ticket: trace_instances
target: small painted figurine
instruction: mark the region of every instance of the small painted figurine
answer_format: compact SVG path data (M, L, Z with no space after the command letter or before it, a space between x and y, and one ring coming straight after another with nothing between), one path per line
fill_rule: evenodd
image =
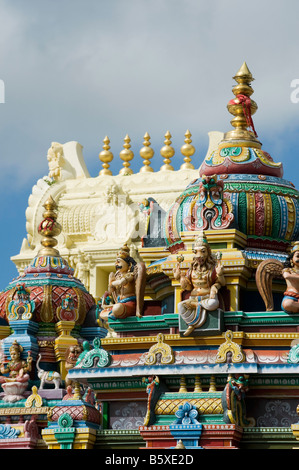
M223 273L223 268L219 256L218 263L211 250L203 231L197 239L193 247L194 257L189 269L185 275L181 272L180 263L174 268L174 275L175 279L180 281L182 290L192 291L189 299L181 301L178 305L178 312L188 326L184 336L190 335L194 329L198 328L203 325L207 318L207 312L216 310L219 306L218 292L221 287L225 285L225 279Z
M145 267L144 263L137 263L130 255L129 247L125 244L118 253L115 264L116 273L110 273L109 278L108 292L111 299L115 303L107 305L102 305L102 309L99 313L100 317L104 322L108 322L108 319L122 319L135 315L138 317L142 317L142 312L144 300L145 280Z
M68 371L74 368L77 362L79 357L83 350L83 348L81 344L76 344L78 345L73 345L69 347L66 353L65 358L65 369ZM69 379L67 374L65 381L66 388L69 386L74 386L74 385L73 381Z
M286 263L286 267L282 270L282 274L286 282L287 288L284 294L282 302L282 308L285 312L290 313L299 313L299 244L296 244L293 249L291 254L288 259Z
M67 295L63 297L61 302L61 306L57 307L57 311L56 311L58 319L64 321L77 321L79 316L78 313L78 309L75 308L75 305L73 297L71 295L67 294Z
M8 374L8 376L0 376L0 383L11 382L20 382L24 383L29 381L29 376L27 372L31 372L32 362L32 358L28 352L27 362L21 359L21 354L24 348L15 340L9 349L10 353L11 359L7 364L1 364L0 368L1 374Z

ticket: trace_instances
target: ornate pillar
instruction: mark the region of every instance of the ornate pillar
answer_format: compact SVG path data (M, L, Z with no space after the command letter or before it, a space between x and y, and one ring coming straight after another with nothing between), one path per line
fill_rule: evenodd
M67 372L65 366L65 357L67 349L71 346L78 344L77 340L70 334L73 329L75 325L75 321L61 321L56 323L55 327L57 332L59 336L55 340L55 344L54 349L56 358L60 363L60 373L63 380L66 378Z

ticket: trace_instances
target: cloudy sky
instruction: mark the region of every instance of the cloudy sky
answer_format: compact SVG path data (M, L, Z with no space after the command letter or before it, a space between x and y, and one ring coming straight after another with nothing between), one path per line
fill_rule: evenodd
M298 160L299 103L291 102L292 91L299 100L299 2L295 0L253 0L249 3L234 0L0 0L0 78L5 84L5 103L0 103L0 192L1 254L0 291L18 274L10 257L19 253L22 241L26 237L25 212L32 187L38 179L48 174L47 151L53 141L64 143L74 139L82 144L86 163L91 176L97 176L102 166L98 158L104 136L109 136L114 157L113 172L118 174L121 164L118 156L127 132L131 138L135 157L132 166L138 171L142 164L139 154L145 132L149 132L155 153L152 165L157 171L163 163L160 153L166 131L170 130L176 154L173 160L174 167L178 169L182 162L180 151L186 129L190 129L196 150L193 160L198 168L207 150L209 130L224 131L231 130L226 104L232 97L233 76L245 60L254 77L254 99L259 107L253 121L264 148L277 161L283 161L286 177L299 187ZM297 79L298 91L291 87L291 82Z

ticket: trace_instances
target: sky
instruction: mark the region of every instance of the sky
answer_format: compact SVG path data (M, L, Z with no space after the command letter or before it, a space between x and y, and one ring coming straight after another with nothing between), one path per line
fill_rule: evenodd
M25 213L31 191L37 180L48 174L47 151L53 141L63 143L74 140L83 145L83 153L90 176L97 176L102 167L98 157L105 135L109 137L114 159L111 165L112 172L117 175L122 165L119 154L128 133L135 156L131 164L135 172L143 166L139 153L145 132L149 133L155 154L151 165L157 172L163 163L160 153L166 131L170 131L176 153L171 162L179 170L183 158L180 152L186 130L190 130L196 151L192 162L199 168L208 148L208 131L231 131L230 118L226 105L232 97L233 77L245 60L255 80L252 85L258 109L253 119L263 149L284 166L284 176L299 188L298 136L299 122L299 2L295 0L252 0L248 3L234 0L0 0L0 79L4 87L4 99L0 100L0 264L0 292L18 273L10 257L18 254L26 234Z

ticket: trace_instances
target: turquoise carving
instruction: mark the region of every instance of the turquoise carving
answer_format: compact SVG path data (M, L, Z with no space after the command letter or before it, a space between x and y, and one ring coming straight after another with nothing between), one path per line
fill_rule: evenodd
M8 306L8 321L12 321L20 319L25 320L30 320L34 311L35 307L35 302L30 300L30 290L26 288L24 284L17 284L15 290L13 298Z
M0 424L0 439L13 439L18 438L19 435L21 431L10 426L11 425L5 424Z
M295 363L293 364L299 363L299 344L295 344L290 350L288 355L287 362L290 363Z
M185 402L184 404L179 406L179 408L176 412L175 415L177 419L174 424L181 424L186 425L195 424L199 424L198 419L197 421L198 413L198 412L195 406L190 404L189 402Z
M95 338L93 342L94 349L88 350L85 344L86 348L80 356L76 364L76 368L82 368L86 369L91 368L96 368L94 367L100 368L105 367L109 365L111 361L111 355L101 347L101 341L99 338Z
M198 412L195 406L190 404L189 402L185 402L184 404L179 406L178 410L176 411L175 415L177 419L174 423L169 426L170 431L172 435L177 441L177 443L181 442L186 449L190 449L195 448L197 449L202 448L199 444L200 439L202 431L202 424L197 420Z
M220 156L222 157L237 156L241 155L242 151L242 147L230 147L228 148L222 148L220 151Z
M58 421L58 425L62 428L68 428L72 426L73 424L73 420L71 416L68 413L64 413L59 417Z

